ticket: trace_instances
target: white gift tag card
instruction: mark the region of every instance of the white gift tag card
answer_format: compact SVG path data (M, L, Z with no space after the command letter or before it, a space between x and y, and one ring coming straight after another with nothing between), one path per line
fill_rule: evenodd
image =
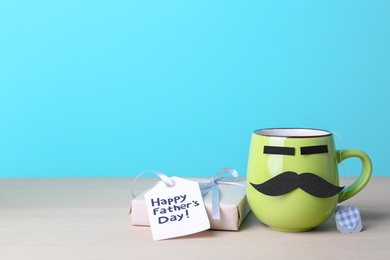
M206 210L203 203L203 200L198 183L194 181L191 181L176 177L172 177L171 179L174 183L174 185L170 187L163 182L159 183L144 195L147 208L150 225L152 231L153 239L158 240L188 235L209 229L210 225Z
M335 214L335 218L337 227L340 232L345 233L353 233L360 232L362 229L362 222L358 208L354 206L338 206L336 209Z

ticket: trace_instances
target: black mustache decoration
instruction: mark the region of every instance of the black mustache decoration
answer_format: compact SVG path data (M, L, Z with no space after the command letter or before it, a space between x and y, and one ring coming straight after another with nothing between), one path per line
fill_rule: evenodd
M298 174L294 172L288 171L280 174L261 184L256 184L250 183L256 190L266 195L272 196L276 196L283 195L296 189L300 188L311 195L321 198L326 198L331 197L339 193L344 187L336 186L330 183L318 176L312 173L308 173Z

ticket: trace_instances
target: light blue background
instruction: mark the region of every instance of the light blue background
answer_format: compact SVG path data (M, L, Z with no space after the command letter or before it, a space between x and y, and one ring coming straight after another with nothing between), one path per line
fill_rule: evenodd
M369 154L374 164L373 176L389 176L389 133L390 39L390 1L113 1L32 1L2 0L0 4L0 177L129 177L149 169L157 169L173 176L213 176L221 167L233 167L245 176L250 137L253 130L268 127L304 127L321 128L338 132L343 140L343 148L359 148ZM360 170L359 160L351 159L347 164L350 174L356 176Z

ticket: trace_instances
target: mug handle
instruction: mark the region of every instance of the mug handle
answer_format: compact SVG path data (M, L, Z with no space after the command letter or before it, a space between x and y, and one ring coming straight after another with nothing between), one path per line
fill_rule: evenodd
M350 185L346 187L339 193L339 197L338 202L344 201L352 197L362 190L366 185L371 177L372 169L372 164L371 160L367 154L360 150L354 149L347 149L340 152L339 150L336 151L337 155L337 164L341 163L345 159L353 157L357 157L361 160L362 166L362 170L358 178Z

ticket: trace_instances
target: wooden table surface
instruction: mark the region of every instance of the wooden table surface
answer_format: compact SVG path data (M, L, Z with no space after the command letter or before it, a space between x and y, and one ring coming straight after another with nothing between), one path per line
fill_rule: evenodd
M343 204L351 204L359 207L363 222L363 231L355 234L342 234L336 228L333 217L313 231L302 233L288 233L271 230L260 222L250 213L238 232L230 231L207 231L184 237L160 241L153 241L149 227L131 226L131 218L128 214L131 197L130 192L131 178L41 179L0 179L0 259L154 259L158 258L167 259L284 259L390 259L390 178L372 178L364 190ZM154 183L156 179L143 178L137 181L135 192L139 193Z

